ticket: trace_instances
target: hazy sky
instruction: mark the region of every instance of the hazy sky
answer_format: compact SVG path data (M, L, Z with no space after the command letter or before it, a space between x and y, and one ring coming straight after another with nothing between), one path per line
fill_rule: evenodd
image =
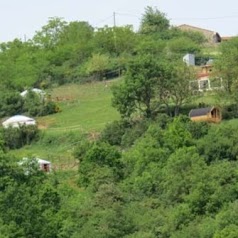
M161 11L165 13L170 20L172 25L188 24L216 31L222 36L238 35L238 0L149 0L63 0L0 0L0 20L1 24L0 33L0 42L10 41L16 38L32 38L36 31L41 29L42 26L47 24L49 17L61 17L68 21L88 21L94 27L100 27L106 25L113 26L113 13L115 11L116 25L125 25L129 24L133 25L135 30L138 29L140 19L146 6L155 6Z

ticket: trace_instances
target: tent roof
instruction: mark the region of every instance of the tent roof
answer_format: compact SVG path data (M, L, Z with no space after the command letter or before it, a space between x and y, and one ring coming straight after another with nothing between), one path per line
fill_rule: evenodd
M32 158L34 159L40 164L51 164L51 162L46 160L41 159L36 157L37 158ZM24 157L20 163L21 163L21 164L29 159L30 158Z
M204 108L192 109L189 114L190 117L194 117L199 116L207 115L207 113L208 113L215 107L208 107Z
M19 94L22 96L24 96L29 92L27 91L32 91L38 94L43 95L46 93L42 90L37 88L33 88L31 89L25 90Z
M44 164L51 164L51 162L49 162L49 161L37 158L35 159L39 162L37 163Z
M17 115L13 116L4 121L3 124L15 123L20 122L35 121L33 118L28 117L21 115Z

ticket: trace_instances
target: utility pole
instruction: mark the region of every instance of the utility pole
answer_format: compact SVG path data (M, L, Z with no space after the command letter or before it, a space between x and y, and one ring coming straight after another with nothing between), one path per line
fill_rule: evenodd
M115 28L116 26L116 14L117 13L113 12L113 24Z

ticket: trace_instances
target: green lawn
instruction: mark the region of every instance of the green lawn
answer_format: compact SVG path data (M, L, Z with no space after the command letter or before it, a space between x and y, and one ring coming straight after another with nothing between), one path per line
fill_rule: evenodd
M37 120L41 128L44 128L50 131L56 131L60 132L76 130L85 132L96 131L100 131L104 127L106 123L110 122L119 118L119 115L115 109L111 105L111 86L120 80L113 80L111 81L107 81L107 83L102 82L90 83L82 85L74 84L66 85L56 88L52 90L51 95L54 100L58 101L59 106L62 111L56 114L44 117L38 118Z

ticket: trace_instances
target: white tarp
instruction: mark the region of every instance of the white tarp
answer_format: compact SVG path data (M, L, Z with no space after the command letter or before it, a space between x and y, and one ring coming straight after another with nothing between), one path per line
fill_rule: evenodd
M17 115L15 116L14 116L4 121L2 124L4 128L13 127L18 127L22 125L36 125L36 121L32 118L27 117L22 115Z
M25 90L19 94L23 97L25 97L29 91L32 91L37 94L43 97L45 94L46 93L42 90L37 88L31 88L33 89Z

